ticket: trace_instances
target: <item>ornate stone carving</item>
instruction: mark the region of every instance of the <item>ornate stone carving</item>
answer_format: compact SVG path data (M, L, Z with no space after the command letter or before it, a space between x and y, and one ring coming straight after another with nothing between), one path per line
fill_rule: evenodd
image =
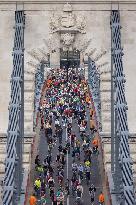
M95 48L91 49L88 53L89 58L90 57L95 53L97 49Z
M90 44L92 40L93 39L90 39L87 37L86 36L84 37L80 35L80 36L77 37L75 43L74 42L74 47L78 50L83 53L86 51ZM86 56L89 56L87 55L89 54L85 53Z
M103 50L100 54L96 54L98 55L94 58L94 61L97 61L103 57L107 52L105 49L104 52Z
M52 51L56 50L60 48L59 38L58 40L57 34L55 35L50 35L49 39L48 40L48 47L50 52L54 52Z
M65 3L63 10L63 14L62 14L60 23L62 27L69 28L76 26L75 25L75 16L72 12L72 6L71 5L67 3L66 5Z
M63 46L63 47L65 51L68 46L70 51L71 49L70 48L74 40L74 35L70 33L63 33L65 34L61 34L61 39Z
M99 69L103 67L104 67L109 64L109 62L105 62L99 65L98 66Z
M39 64L36 63L32 61L30 61L26 63L28 64L28 65L34 68L35 69L31 69L31 71L29 68L30 73L31 72L35 71L35 70ZM28 72L28 70L24 70L26 71L24 72Z
M80 29L80 32L84 34L85 33L86 33L85 29L86 25L85 17L81 15L78 15L76 19L76 24L79 31Z
M104 63L102 67L98 66L97 68L99 69L101 75L102 74L104 73L104 74L112 72L111 71L111 70L109 66L106 66L110 63L106 62L105 61L105 65Z
M59 24L59 20L60 20L58 15L55 13L53 13L50 18L50 27L51 33L53 33L57 31L60 25Z
M65 4L63 8L63 11L62 15L59 15L55 13L53 13L50 19L50 29L52 34L57 33L61 34L60 35L61 43L62 43L60 47L64 48L64 50L71 48L71 47L73 44L75 37L76 34L79 33L85 33L85 28L86 24L85 21L85 17L80 15L76 16L73 12L72 7L69 3ZM54 41L53 42L54 44Z
M34 49L32 49L32 50L27 52L28 54L36 60L40 62L41 61L41 57L38 52Z

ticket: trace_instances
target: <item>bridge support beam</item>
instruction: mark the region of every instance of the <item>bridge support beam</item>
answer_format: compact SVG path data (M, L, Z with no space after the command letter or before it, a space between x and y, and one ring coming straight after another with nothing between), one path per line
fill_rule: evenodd
M5 168L4 190L3 197L3 205L18 205L19 203L19 197L21 193L22 180L23 176L22 169L22 155L24 132L24 36L25 16L24 11L16 11L15 14L15 35L14 39L13 58L13 69L11 77L11 98L9 106L9 120L7 136L7 152Z
M112 119L111 119L113 124L111 136L111 149L112 151L111 156L111 161L112 165L111 167L113 174L114 187L114 191L117 196L120 205L134 205L135 203L134 187L133 182L132 165L132 161L130 155L129 142L128 144L129 133L127 119L127 105L125 95L125 77L123 73L123 67L122 58L123 54L121 44L121 35L120 28L121 30L120 21L120 15L118 10L112 10L111 13L111 21L112 47L111 51L112 55L112 82L114 82L114 89L112 84L112 91L115 90L115 93L112 93L112 111L111 116L113 113Z

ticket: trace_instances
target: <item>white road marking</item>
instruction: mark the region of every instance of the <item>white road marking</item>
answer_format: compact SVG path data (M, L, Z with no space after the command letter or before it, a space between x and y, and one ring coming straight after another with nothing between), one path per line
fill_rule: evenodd
M67 151L67 160L66 158L67 166L67 180L69 176L68 173L68 164L69 166L68 157L68 149ZM66 124L66 142L68 139L67 126ZM67 205L69 205L69 195L67 198Z

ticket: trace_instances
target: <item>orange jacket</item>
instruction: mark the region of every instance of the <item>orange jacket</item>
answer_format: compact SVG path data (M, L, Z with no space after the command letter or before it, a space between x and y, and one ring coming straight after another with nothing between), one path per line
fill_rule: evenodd
M86 99L86 103L89 103L90 101L90 99L87 95Z
M37 200L35 196L30 196L29 203L31 205L36 205Z
M100 194L99 197L99 202L102 203L104 202L104 194Z
M94 139L92 143L93 143L94 146L98 146L98 139Z
M47 81L47 85L49 88L52 82L51 78L50 80L49 78Z

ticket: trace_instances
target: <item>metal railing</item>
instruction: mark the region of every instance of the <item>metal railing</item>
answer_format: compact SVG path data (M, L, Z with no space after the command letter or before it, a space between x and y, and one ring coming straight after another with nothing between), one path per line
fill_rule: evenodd
M112 55L112 70L111 68L113 88L112 92L112 105L113 107L111 115L113 116L112 120L111 141L111 151L112 149L111 157L112 169L114 184L114 190L118 197L117 198L119 202L119 204L128 205L134 205L135 203L134 188L133 182L132 165L132 160L130 156L130 152L128 140L130 135L129 134L128 124L127 119L127 104L125 96L125 77L123 73L123 61L122 63L123 50L121 46L121 33L120 28L121 30L120 21L120 15L118 10L112 10L111 13L111 41L112 51L111 49Z
M97 118L99 125L99 129L101 129L101 108L100 93L100 75L97 69L94 60L93 62L89 56L88 61L88 83L91 90L92 96L94 102Z
M25 16L24 11L15 11L15 35L14 39L13 58L13 70L11 76L11 99L9 105L9 121L7 135L7 153L5 167L5 172L3 196L3 205L17 205L19 200L19 197L21 193L22 175L22 149L24 133L24 36Z
M36 123L37 113L39 109L41 96L42 89L45 78L44 73L45 73L44 71L45 67L49 67L49 60L48 62L44 61L41 61L41 62L38 67L35 74L35 87L34 102L34 112L33 125L34 129L36 127Z

